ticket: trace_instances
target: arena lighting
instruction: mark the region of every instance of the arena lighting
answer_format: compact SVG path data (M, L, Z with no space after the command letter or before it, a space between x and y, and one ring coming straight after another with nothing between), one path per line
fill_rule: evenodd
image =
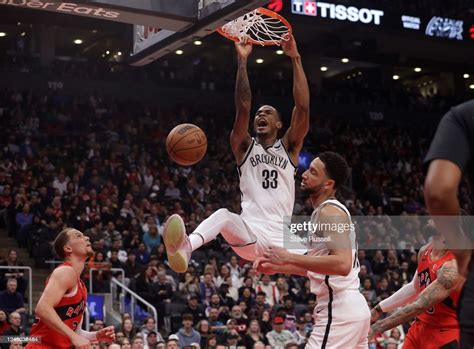
M328 70L328 67L324 66L322 66L321 65L320 70L324 72Z
M23 32L20 34L22 37L26 35L26 32Z
M420 72L423 70L419 67L415 67L414 70L416 72Z
M185 52L182 50L177 50L174 52L178 55L181 55Z
M277 50L276 53L278 55L282 55L284 53L283 50Z
M0 32L0 37L5 37L6 35L6 33L4 32Z
M349 61L349 59L347 58L342 58L341 61L343 63L348 63Z
M474 84L472 84L468 87L473 90L474 90Z
M464 75L463 73L463 78L466 79L467 79L471 76L469 74L465 73Z
M202 45L202 41L196 40L195 42L194 40L194 45L198 46Z
M111 53L110 52L108 49L105 54L107 55Z
M75 39L74 42L74 44L79 45L83 43L83 40L79 39Z
M122 54L122 52L120 51L116 54L119 56L123 55Z
M398 75L393 75L392 79L393 77L393 80L399 80L400 76Z
M265 61L261 58L257 58L259 59L256 59L256 63L259 64L261 64Z

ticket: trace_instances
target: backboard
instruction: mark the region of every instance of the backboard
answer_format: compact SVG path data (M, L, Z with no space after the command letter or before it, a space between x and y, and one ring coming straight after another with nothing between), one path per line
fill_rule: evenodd
M217 28L228 22L269 2L269 0L198 0L197 5L196 19L187 25L183 25L180 30L166 29L162 27L142 25L133 25L133 52L129 59L130 64L136 66L143 66L193 41L212 33Z

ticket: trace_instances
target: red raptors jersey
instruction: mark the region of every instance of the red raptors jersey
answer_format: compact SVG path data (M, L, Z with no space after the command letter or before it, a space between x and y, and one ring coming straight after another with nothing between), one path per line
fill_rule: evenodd
M416 318L430 326L439 327L452 327L458 328L459 324L457 318L457 305L460 294L460 291L453 291L446 299L430 308ZM437 272L443 265L445 263L451 260L455 260L455 256L450 252L445 253L442 257L436 260L431 260L431 254L433 247L431 243L422 255L417 268L418 275L421 291L423 291L431 283L435 281L437 277Z
M56 312L65 324L74 331L81 322L86 304L87 294L87 290L83 282L78 278L75 294L74 290L68 295L63 296L61 300L54 308ZM51 348L68 349L71 347L71 342L69 338L58 332L48 327L40 318L36 318L31 331L31 336L37 336L41 337L41 343L43 347L45 345ZM71 263L66 262L57 267L59 268L66 265L71 267ZM31 345L32 348L37 346ZM27 346L28 349L31 346ZM48 280L46 282L47 285Z

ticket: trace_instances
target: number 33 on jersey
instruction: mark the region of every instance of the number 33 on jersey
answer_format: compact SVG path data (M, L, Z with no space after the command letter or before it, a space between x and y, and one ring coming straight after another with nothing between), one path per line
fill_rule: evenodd
M271 220L277 222L283 222L283 218L292 216L295 194L295 182L296 166L292 163L287 151L281 139L279 139L272 145L265 148L254 139L253 139L242 162L238 167L240 179L240 188L242 195L242 217L250 217L255 216L256 211L260 213L259 219L264 220Z

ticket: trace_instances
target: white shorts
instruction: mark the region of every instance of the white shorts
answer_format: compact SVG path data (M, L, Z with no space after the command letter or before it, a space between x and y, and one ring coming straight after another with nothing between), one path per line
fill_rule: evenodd
M269 221L250 221L241 217L247 231L252 238L253 241L249 241L248 243L241 246L232 245L233 250L241 257L250 261L253 261L260 257L263 257L263 253L267 251L269 247L282 247L288 249L290 252L298 254L304 254L307 252L307 248L302 244L294 240L288 231L283 228L283 223L277 223Z
M368 334L370 327L370 311L366 301L362 295L358 290L344 290L334 294L317 297L318 303L314 310L314 315L315 324L305 349L368 349Z

